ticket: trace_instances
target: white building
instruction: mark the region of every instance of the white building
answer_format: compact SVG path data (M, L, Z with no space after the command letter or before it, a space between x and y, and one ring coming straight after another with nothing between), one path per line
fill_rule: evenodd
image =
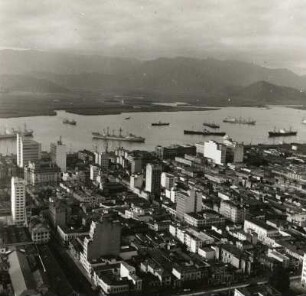
M17 165L22 168L29 162L27 161L33 161L38 160L40 159L41 151L41 144L31 139L23 137L22 135L18 133L17 136Z
M173 188L175 184L175 176L172 174L168 174L170 173L163 172L161 175L161 187L168 189L166 190L171 190L172 186Z
M214 141L211 140L204 143L204 157L209 159L213 162L220 165L224 164L226 161L226 146L223 144L218 143Z
M100 171L99 167L92 165L90 165L90 180L95 181L96 181Z
M301 282L304 287L306 284L306 253L304 253L303 262L302 269L301 278Z
M56 163L59 168L60 168L62 172L65 172L66 170L66 145L63 144L61 139L55 143L51 143L50 148L51 160L55 163Z
M267 224L263 221L256 219L251 219L249 218L244 220L244 230L246 233L250 233L254 232L258 235L258 240L268 245L272 243L272 238L278 235L279 231L273 227Z
M12 177L11 182L11 204L12 220L13 224L20 225L21 225L25 224L26 220L26 197L25 186L25 182L22 178Z
M147 191L151 193L159 193L160 191L161 178L161 174L162 170L161 165L157 164L152 164L148 163L146 167L146 180L145 191Z

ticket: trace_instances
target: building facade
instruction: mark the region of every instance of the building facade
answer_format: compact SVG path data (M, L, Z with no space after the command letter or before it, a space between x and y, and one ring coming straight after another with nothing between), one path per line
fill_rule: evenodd
M12 177L11 182L11 205L12 219L12 223L18 225L22 225L26 223L26 197L25 182L22 178Z

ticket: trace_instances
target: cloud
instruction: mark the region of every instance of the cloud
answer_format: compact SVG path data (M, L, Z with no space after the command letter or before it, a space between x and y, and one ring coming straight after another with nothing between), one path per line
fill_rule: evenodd
M299 71L305 67L306 37L306 2L298 0L268 0L247 1L242 0L91 0L0 0L0 46L12 48L28 48L46 50L61 50L79 52L93 52L107 55L130 56L144 58L153 58L161 56L173 56L184 55L200 57L212 56L218 58L239 58L276 67L286 67Z

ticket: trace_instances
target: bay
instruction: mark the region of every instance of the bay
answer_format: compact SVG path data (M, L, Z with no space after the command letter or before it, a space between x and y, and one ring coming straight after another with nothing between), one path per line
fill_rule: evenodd
M42 143L43 150L49 151L50 143L58 140L60 136L70 152L86 149L104 151L106 146L105 141L92 139L91 131L102 131L108 127L110 131L118 132L119 128L123 128L123 134L131 133L146 138L145 143L133 143L113 141L108 141L108 149L112 150L118 147L124 147L131 150L135 149L154 150L156 145L167 146L173 144L192 144L210 139L221 141L222 138L214 136L196 136L184 135L184 129L203 130L203 122L213 122L221 125L219 130L225 132L236 141L247 144L293 142L306 143L306 125L302 125L302 119L306 117L306 111L280 106L272 106L268 108L234 107L228 107L215 110L202 111L166 112L126 113L114 115L87 116L67 113L63 111L58 111L56 116L43 116L12 118L0 118L0 134L7 128L22 129L25 123L28 129L34 129L34 139ZM272 138L268 138L268 131L275 128L291 128L298 131L297 137ZM236 117L251 118L255 120L257 125L253 126L223 123L224 117ZM15 140L0 140L0 154L16 153L16 145ZM170 122L170 126L152 127L150 123L159 121ZM67 125L62 122L65 118L77 120L77 126Z

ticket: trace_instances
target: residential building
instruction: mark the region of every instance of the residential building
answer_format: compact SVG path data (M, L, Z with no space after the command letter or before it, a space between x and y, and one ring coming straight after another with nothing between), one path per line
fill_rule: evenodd
M12 177L11 180L11 207L12 219L12 223L18 225L22 225L26 223L26 197L25 182L23 179L16 177Z
M243 206L239 204L232 201L226 200L222 200L220 204L219 213L225 217L226 218L235 223L243 223L245 218L246 210Z

